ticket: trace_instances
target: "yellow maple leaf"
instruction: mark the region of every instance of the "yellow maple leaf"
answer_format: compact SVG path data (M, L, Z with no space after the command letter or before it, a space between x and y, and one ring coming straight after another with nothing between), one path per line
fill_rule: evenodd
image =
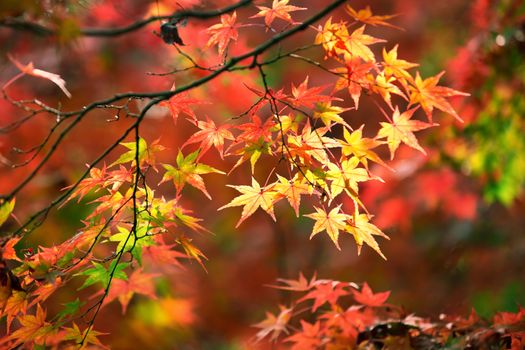
M218 209L219 210L231 207L239 206L243 206L243 209L241 217L236 226L237 227L247 218L253 214L259 207L268 213L272 217L275 222L276 219L273 210L273 206L277 192L273 191L274 184L267 186L261 188L258 182L252 176L252 186L240 185L242 186L227 185L230 187L234 188L242 194L234 199L229 203Z
M347 214L340 212L341 204L331 210L328 214L324 208L314 207L317 212L305 215L307 217L312 219L316 221L311 234L310 239L318 233L326 230L328 235L334 243L337 249L341 251L338 241L339 234L339 230L344 230L347 225L346 223L349 218Z
M413 108L402 113L400 113L397 105L392 118L392 122L381 122L381 129L378 131L377 138L387 138L387 141L391 155L391 159L393 159L395 153L401 142L406 144L411 147L420 151L426 155L425 151L419 144L413 132L437 125L423 122L418 120L410 120L413 114L417 108Z

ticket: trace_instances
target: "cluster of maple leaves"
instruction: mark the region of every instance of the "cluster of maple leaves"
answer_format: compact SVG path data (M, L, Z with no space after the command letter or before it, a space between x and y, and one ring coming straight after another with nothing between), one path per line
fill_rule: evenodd
M266 319L254 326L260 329L256 336L257 341L267 338L273 341L286 336L281 342L291 344L292 350L329 349L440 349L446 348L457 349L522 349L525 344L525 309L521 308L518 312L500 312L493 316L492 324L482 319L472 310L468 318L442 315L439 320L432 321L406 312L403 308L387 303L390 292L374 293L366 282L360 286L355 283L318 279L315 275L309 280L301 274L298 279L278 279L278 284L271 287L299 294L288 307L281 305L278 314L267 313Z
M466 94L437 84L443 73L425 79L413 71L417 65L398 58L396 45L376 56L372 46L386 41L365 34L368 25L394 27L387 21L393 16L375 16L369 8L357 11L347 5L346 12L350 21L329 19L315 30L313 45L324 49L325 63L292 52L281 57L309 62L325 70L332 83L319 86L310 84L308 76L300 83L277 89L270 87L265 75L270 64L254 59L253 68L258 70L262 82L259 87L247 86L257 100L243 115L235 117L240 123L219 123L195 114L195 106L206 102L190 96L190 92L177 93L159 105L169 108L175 123L182 114L198 129L180 148L174 164L159 164L156 156L165 149L157 140L149 143L141 137L121 145L128 150L109 166L92 167L90 175L75 187L68 200L81 200L89 194L94 209L84 222L85 227L61 245L25 252L23 260L14 248L21 237L9 238L2 250L2 293L0 298L2 313L7 319L7 335L0 340L0 345L14 347L33 343L56 347L75 344L103 346L92 328L98 311L104 305L118 298L124 312L135 293L155 298L154 281L156 274L145 270L145 266L181 266L180 259L194 259L204 267L205 254L191 242L193 232L208 232L201 222L181 201L186 185L196 188L209 198L203 175L227 173L201 162L203 155L215 148L221 158L234 156L237 160L230 172L249 161L251 168L251 183L231 186L241 194L217 210L243 207L237 227L260 208L275 220L274 205L286 199L298 217L306 206L304 216L314 220L310 238L324 231L339 250L339 234L346 233L354 238L359 252L365 243L386 260L375 237L389 238L371 222L372 217L359 197L360 182L383 181L371 171L371 162L389 168L376 148L387 145L392 160L401 142L424 153L414 133L436 125L431 116L435 108L459 118L446 98ZM308 292L298 303L313 298L312 313L327 304L333 308L313 324L301 321L303 330L286 339L298 349L317 348L340 341L357 340L358 333L377 323L374 309L382 307L389 294L373 294L366 284L360 292L357 285L332 281L301 278L298 282L282 280L284 289ZM78 299L67 304L61 312L49 319L42 305L55 291L71 280L82 280L79 289L98 287L93 295L94 304L88 307ZM238 37L243 24L237 22L237 12L221 15L220 22L207 28L208 48L217 48L218 56L227 59L228 49ZM385 118L374 137L364 137L364 126L351 126L347 116L357 111L363 94L370 95ZM265 28L275 31L274 22L279 19L289 26L299 25L289 13L305 9L287 4L289 0L274 0L271 7L259 6L253 18L264 17ZM270 334L273 339L286 330L294 308L282 306L279 316L272 316L258 325L262 329L256 336L261 339ZM161 183L172 182L175 189L174 198L165 198L147 182L147 173L152 170L162 174ZM52 80L68 95L61 77L16 63L23 73ZM257 164L262 157L273 159L276 165L263 181L257 179ZM0 224L7 220L14 207L14 200L0 204ZM363 306L345 309L338 305L339 297L350 295ZM86 328L80 330L78 318L91 319ZM428 121L415 119L419 109ZM18 264L13 268L7 266L7 261Z

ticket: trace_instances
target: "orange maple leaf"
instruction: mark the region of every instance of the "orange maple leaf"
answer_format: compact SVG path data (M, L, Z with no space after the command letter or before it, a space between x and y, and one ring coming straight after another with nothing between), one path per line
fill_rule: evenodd
M406 111L400 114L398 107L396 106L392 119L392 122L381 122L381 129L378 131L377 138L387 138L387 142L391 153L391 159L393 159L395 153L401 142L406 144L411 147L420 151L424 154L426 154L425 150L420 146L413 132L431 127L437 125L423 122L418 120L410 120L417 107Z
M21 63L8 54L9 59L23 74L15 77L5 84L3 88L4 89L24 74L30 75L41 78L49 80L58 86L64 93L69 99L72 96L65 86L65 81L58 74L52 73L39 69L34 68L33 61L26 65L21 64Z
M410 105L419 103L426 114L430 122L432 122L432 112L434 108L436 108L444 112L452 115L461 122L463 121L445 98L455 96L470 96L470 94L458 91L450 88L437 85L444 72L444 71L437 75L423 80L418 71L414 82L414 86L410 86L411 93L410 98Z
M413 81L411 74L406 70L416 67L420 65L413 63L397 58L398 55L397 50L399 45L395 45L388 53L384 47L382 53L384 62L382 64L384 69L384 73L387 77L394 76L398 79L405 85L407 80L409 81Z
M398 16L396 15L385 15L381 16L377 15L373 15L373 14L369 6L366 6L365 8L358 11L354 10L350 5L347 5L345 9L348 14L356 20L374 26L378 25L396 28L400 29L400 28L391 24L385 21Z
M324 208L314 207L317 212L305 215L306 217L316 220L311 234L310 239L314 237L318 232L326 231L338 250L341 250L338 241L339 234L339 230L345 230L346 222L349 217L347 214L340 212L341 204L331 210L328 214Z
M291 23L295 23L292 19L289 13L290 12L301 10L306 10L306 8L288 5L289 0L273 0L272 8L261 6L256 6L260 11L255 15L249 18L261 17L265 17L265 26L270 27L271 23L276 19L274 18L279 18Z
M194 120L198 120L193 110L189 106L193 104L206 104L210 102L208 102L197 99L191 98L186 91L173 95L169 100L160 102L159 105L166 107L170 110L174 123L176 123L180 114L183 113L190 117Z
M332 72L333 72L340 76L334 87L335 91L341 90L347 88L354 102L355 108L358 109L359 105L359 101L363 88L369 88L371 82L367 75L375 65L371 62L362 62L362 60L357 57L346 61L346 66L333 69Z
M350 34L346 39L345 42L346 49L345 54L345 59L349 60L356 57L359 57L368 62L375 62L375 55L368 46L374 44L378 43L385 42L385 40L376 38L366 34L364 34L365 24Z
M218 51L220 56L222 56L228 45L231 39L235 41L238 39L238 34L237 29L239 25L235 23L237 18L236 10L232 15L225 14L221 16L221 23L213 25L206 30L207 33L211 35L211 36L206 45L206 47L210 47L216 44L218 45Z
M276 340L279 335L284 332L284 333L288 334L287 325L292 316L293 308L287 308L282 305L279 305L280 309L280 313L276 316L270 312L266 312L266 319L254 325L254 327L261 328L261 330L256 334L256 338L258 341L264 338L271 333L270 340Z
M291 90L293 98L290 99L292 104L298 106L304 106L310 108L314 106L314 104L321 102L328 102L332 100L340 100L340 99L325 95L321 95L321 91L325 89L328 85L308 88L308 83L309 77L307 76L303 82L297 87L292 84Z
M243 206L242 214L240 219L236 225L236 228L247 218L253 214L259 207L268 213L275 222L276 219L273 210L273 205L275 201L275 197L277 193L273 190L274 184L269 185L261 188L258 182L252 176L252 186L240 185L242 186L227 185L230 187L234 188L242 194L234 199L229 203L217 209L220 210L231 207L239 206Z
M347 284L335 281L329 281L325 283L320 283L316 285L314 290L311 291L306 295L299 300L299 302L310 299L315 299L314 303L312 307L312 311L314 312L321 306L327 302L331 305L335 305L341 295L342 296L351 294L344 288Z
M122 314L125 314L129 303L134 294L140 294L156 300L155 285L152 280L159 275L157 274L146 274L140 269L136 269L128 278L128 280L116 279L112 281L111 287L105 300L104 299L104 304L109 303L118 298L122 308ZM105 291L101 290L97 295L102 293Z
M288 201L294 210L298 218L299 216L299 208L302 194L309 194L309 188L308 183L303 180L305 179L299 179L297 174L290 180L281 176L277 174L279 181L274 188L277 193L276 198L281 198L285 197Z
M234 140L233 134L228 129L232 126L228 124L224 124L218 127L215 124L208 116L206 121L198 120L196 122L196 126L201 130L192 135L182 146L182 148L189 144L200 142L199 148L201 149L197 160L201 158L210 148L213 144L218 151L222 160L224 156L224 140Z
M355 300L359 303L367 306L374 307L378 307L383 305L390 295L390 291L383 292L377 293L373 293L371 289L366 282L365 282L360 292L356 290L352 290L353 295Z

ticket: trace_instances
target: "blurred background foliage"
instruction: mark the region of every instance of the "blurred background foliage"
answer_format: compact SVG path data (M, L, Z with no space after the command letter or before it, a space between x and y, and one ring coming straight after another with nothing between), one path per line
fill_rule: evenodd
M206 201L190 188L185 195L186 205L202 217L213 234L194 238L207 256L207 274L196 264L187 264L185 271L177 268L161 269L156 288L159 299L133 298L125 318L116 302L103 309L97 330L112 332L102 339L114 349L145 348L176 349L241 349L254 335L253 324L261 320L265 311L287 302L287 295L266 287L278 278L296 278L300 270L307 276L317 273L319 277L360 282L367 281L374 290L392 290L391 302L425 317L446 313L467 315L472 307L482 316L488 317L497 311L515 311L525 303L525 207L523 192L525 181L525 2L521 0L473 0L427 1L413 0L373 1L356 0L350 3L357 9L370 5L376 14L398 14L393 23L406 30L368 28L373 35L377 30L388 39L387 49L398 43L401 56L412 62L421 62L419 69L424 78L446 69L445 84L472 94L469 98L458 100L455 106L465 124L445 115L435 119L441 125L428 132L421 143L428 152L427 158L407 148L400 149L398 159L389 164L395 172L377 166L371 171L387 180L364 187L362 194L376 224L384 228L392 240L381 242L387 263L368 248L358 257L348 237L342 241L343 252L336 251L327 240L317 237L310 242L311 220L296 219L292 209L276 206L277 223L258 212L236 231L237 212L216 212L216 208L232 199L233 191L225 190L226 183L240 183L248 177L248 167L237 170L229 177L207 184L214 201ZM121 25L150 14L211 4L203 0L115 1L64 1L60 11L49 12L52 1L0 1L0 18L21 15L55 25L60 31L59 43L20 31L0 29L3 54L0 58L0 78L3 82L14 72L4 53L16 53L25 63L31 60L51 71L61 72L74 92L72 101L64 101L63 109L120 91L169 89L174 79L143 74L168 71L184 60L173 47L164 44L152 31L158 31L158 22L135 35L111 39L79 39L80 25L101 26ZM40 207L78 176L84 165L109 144L116 132L126 128L128 120L107 125L108 112L99 112L99 118L88 119L45 168L46 172L20 196L21 218ZM241 85L251 77L250 72L231 75L212 82L195 97L205 99L207 94L223 101L221 105L199 107L199 113L220 122L242 112L253 102L253 95ZM72 234L89 211L88 198L79 205L73 203L54 213L35 235L24 241L25 248L61 242ZM9 170L13 147L32 144L31 140L43 138L52 121L41 120L8 136L0 135L0 187L4 193L27 169ZM181 119L175 128L165 110L158 109L151 112L143 129L145 138L155 140L162 129L161 142L170 149L163 161L173 162L177 150L195 130ZM271 69L271 82L276 89L303 81L306 69L312 83L321 84L326 75L303 64L285 62ZM372 103L365 100L359 112L347 112L346 118L353 127L379 119ZM179 31L187 46L205 45L201 24L190 23ZM51 101L58 92L39 82L28 81L18 86L18 96L30 91ZM245 36L232 49L233 53L261 39L261 28L246 28ZM76 290L61 290L49 307L57 310L77 295ZM16 109L0 101L2 126L16 119ZM210 152L202 161L222 169L231 168L235 161L226 159L226 165ZM304 0L291 3L309 8L304 17L323 6L323 1ZM300 33L293 44L313 42L313 34ZM214 7L232 3L214 0ZM364 130L368 137L375 135L374 130Z

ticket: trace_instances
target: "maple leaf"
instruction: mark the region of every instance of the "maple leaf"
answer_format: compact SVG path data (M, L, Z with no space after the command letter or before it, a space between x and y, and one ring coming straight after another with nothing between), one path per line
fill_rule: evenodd
M37 344L43 344L45 340L54 330L53 326L49 323L45 321L46 313L38 303L35 315L23 315L17 318L20 323L20 328L15 331L3 340L17 340L13 345L12 343L13 349L16 345L28 342L33 342Z
M235 24L237 17L236 11L234 11L232 15L224 14L221 17L221 23L210 26L206 31L211 36L207 42L206 47L210 47L217 44L218 46L218 52L221 57L224 53L231 39L235 41L238 39L238 34L237 29L239 26L239 24Z
M271 118L266 119L263 124L261 120L257 115L253 115L250 122L235 126L235 128L244 131L236 138L239 140L251 142L256 143L262 138L265 142L270 142L272 139L272 131L275 126L275 121Z
M266 319L254 325L254 327L261 328L261 329L256 335L257 341L260 341L271 333L270 341L276 340L280 334L284 332L284 333L288 334L287 325L292 315L293 308L287 308L282 305L279 305L280 313L276 316L270 312L266 312Z
M339 67L332 70L335 73L341 77L335 83L334 87L334 91L338 91L346 88L354 101L355 109L358 109L359 105L359 101L363 88L369 88L371 84L368 74L375 65L371 62L364 62L358 58L353 58L345 62L345 67Z
M277 279L277 283L281 283L284 285L270 285L270 287L283 290L296 291L300 292L307 291L311 289L315 286L317 282L315 273L310 280L309 282L305 277L301 271L297 280L289 279L283 279L281 278Z
M183 153L179 150L176 160L177 167L166 164L162 164L166 171L160 183L170 180L172 180L175 186L178 195L179 195L186 183L187 183L203 192L210 200L211 198L205 187L204 181L200 175L204 174L213 173L223 174L225 173L208 165L196 162L200 150L198 150L190 154L186 157L184 157Z
M26 65L21 64L19 61L15 60L12 56L8 54L9 60L24 74L25 74L45 79L49 80L58 86L64 93L69 99L72 96L65 86L65 81L57 74L52 73L39 69L34 68L33 61ZM3 89L7 88L7 86L14 82L20 76L18 76L13 79L4 85Z
M301 198L301 194L306 194L310 193L308 184L303 179L299 179L297 174L290 180L281 176L277 174L279 181L275 185L274 189L277 193L275 198L279 199L283 197L287 198L288 201L294 210L298 218L299 216L299 210Z
M373 293L366 281L360 291L356 290L352 290L353 295L355 300L360 304L372 307L378 307L383 305L390 295L390 291L383 292L377 293Z
M293 24L295 23L292 19L289 13L290 12L301 10L306 10L306 8L298 7L292 5L288 5L289 0L273 0L272 8L261 6L256 6L260 11L255 15L249 18L261 17L265 17L265 26L270 27L272 22L277 18L284 20Z
M401 142L402 142L413 148L418 150L424 154L426 154L425 150L420 146L413 132L431 127L438 124L431 124L416 120L410 120L417 107L413 108L402 113L400 113L398 107L396 106L392 118L392 122L381 122L381 129L378 131L377 138L387 138L387 141L391 155L391 159L393 159L395 153Z
M315 103L324 102L328 102L335 99L340 100L340 99L325 95L321 95L321 91L325 89L327 85L310 88L307 87L309 78L308 75L303 82L297 87L292 84L291 90L293 98L291 98L291 103L296 106L304 106L309 108L313 107Z
M382 64L384 69L384 73L386 77L394 76L398 79L405 85L407 80L409 81L413 81L411 74L406 70L416 67L420 65L403 60L397 58L398 55L397 50L399 45L395 45L388 53L384 47L382 53L384 62Z
M321 306L328 302L332 306L336 304L338 300L341 296L349 295L351 293L345 289L346 284L335 281L330 281L325 283L320 283L316 285L314 290L311 291L303 297L297 301L300 302L310 299L314 299L314 303L312 307L312 312L314 312Z
M172 249L175 245L170 245L162 243L163 244L159 244L145 247L143 253L151 258L157 265L161 265L176 266L183 269L183 266L178 259L184 258L188 257L186 255L176 250Z
M470 94L458 91L447 87L437 86L440 79L445 72L443 71L437 75L423 80L418 71L414 82L414 86L410 86L411 93L410 98L410 105L419 103L426 114L430 122L432 122L432 112L434 108L438 109L453 116L461 122L463 121L445 98L455 96L470 96Z
M0 257L1 257L0 261L7 260L11 260L22 261L18 257L15 250L14 246L19 242L21 238L19 237L12 237L7 241L3 247L4 248L0 248Z
M191 243L192 240L186 237L181 237L177 239L177 243L181 245L185 252L188 257L197 260L197 261L205 271L207 271L202 260L203 259L207 260L207 257L196 247Z
M382 72L376 76L375 84L371 84L372 91L377 93L381 96L392 110L393 108L391 101L391 94L395 94L402 97L406 100L407 98L403 92L393 83L398 80L394 77L386 77Z
M302 328L302 331L296 333L288 337L284 341L293 343L291 350L313 350L321 348L322 342L322 333L320 330L320 322L316 321L313 325L303 320L300 320Z
M115 279L112 283L106 299L104 300L104 304L109 303L118 298L122 308L122 314L125 314L129 303L134 294L140 294L156 300L155 285L152 280L159 275L157 274L149 274L143 273L142 269L137 269L129 276L127 280ZM103 289L96 294L97 295L104 294Z
M369 6L366 6L365 8L358 11L354 10L350 5L346 5L345 9L348 14L356 20L366 24L369 24L373 26L379 25L384 26L395 28L400 28L385 21L395 17L397 15L382 15L384 16L373 15L373 14Z
M345 43L349 35L348 28L346 27L346 23L342 21L338 23L332 23L332 18L330 17L325 23L323 27L319 26L317 29L318 33L315 39L314 44L321 44L327 53L327 57L336 56L340 54L345 52L346 48Z
M375 139L362 137L362 133L364 125L360 125L362 126L351 133L346 127L343 130L344 141L340 140L343 155L347 156L352 155L358 158L363 165L368 169L368 164L367 160L370 160L386 167L388 167L384 162L372 149L377 147L383 143Z
M175 125L180 114L183 113L190 117L194 120L198 120L194 112L190 107L190 105L197 104L208 104L209 102L204 101L197 99L191 98L188 93L185 91L180 93L173 95L169 100L160 102L158 105L167 107L170 111ZM175 86L173 86L172 90L175 90Z
M369 222L370 218L368 214L359 214L357 205L355 207L355 211L352 216L348 215L349 219L345 228L345 231L352 234L357 245L358 255L360 254L363 243L367 244L369 246L377 252L383 259L387 260L381 251L377 242L373 236L379 236L388 239L390 238L382 232L379 228Z
M385 42L385 40L376 38L368 35L364 34L365 24L350 34L345 42L346 49L345 53L345 57L349 56L346 60L350 60L353 58L358 57L362 58L365 62L375 62L375 56L371 50L368 46L376 43Z
M0 200L0 226L4 224L7 220L9 217L14 208L15 204L15 199L14 197L11 201L7 202Z
M2 309L2 303L0 301L0 308L2 311L2 315L7 315L7 321L6 319L7 329L7 334L10 334L10 327L15 317L19 314L25 314L28 306L28 294L24 291L20 291L12 290L10 295Z
M258 182L252 176L252 186L240 185L242 186L227 185L230 187L234 188L242 194L234 199L229 203L217 209L220 210L231 207L239 206L243 206L242 214L240 219L236 225L236 228L247 218L253 214L259 207L268 213L275 222L276 219L273 210L273 206L277 192L273 190L275 183L261 188Z
M338 142L331 138L324 136L329 130L327 127L312 129L312 128L308 119L304 126L300 135L289 135L288 142L289 156L293 157L297 156L304 161L311 163L312 161L312 157L324 164L329 161L326 149L340 147Z
M109 347L103 345L97 337L101 335L105 335L105 333L98 332L89 327L82 331L80 329L77 324L73 322L72 327L70 328L65 328L65 335L63 340L74 340L79 344L82 340L85 345L92 344L96 346L96 348L105 349L109 350Z
M223 159L224 140L232 140L235 138L228 129L232 126L228 124L224 124L218 127L215 125L214 121L206 117L207 121L197 120L195 125L201 130L192 135L182 146L182 148L189 144L200 142L199 148L201 149L197 160L207 152L212 145L218 150L221 159Z
M330 128L333 122L343 125L349 128L350 127L346 122L340 115L342 113L351 109L352 108L344 108L336 106L332 106L331 102L318 102L316 106L314 113L314 118L321 119L325 126Z
M312 219L316 221L311 234L310 239L318 233L326 230L328 235L334 243L337 249L341 251L338 241L339 234L339 230L345 230L346 222L349 217L347 214L340 212L341 204L331 210L328 214L324 208L314 207L317 212L305 215L307 217Z
M329 177L333 178L331 185L331 195L333 199L345 190L353 197L357 197L358 189L358 182L369 181L371 178L366 169L357 167L359 163L359 159L356 156L349 159L345 159L338 165L332 163L328 163L329 170L327 174Z

